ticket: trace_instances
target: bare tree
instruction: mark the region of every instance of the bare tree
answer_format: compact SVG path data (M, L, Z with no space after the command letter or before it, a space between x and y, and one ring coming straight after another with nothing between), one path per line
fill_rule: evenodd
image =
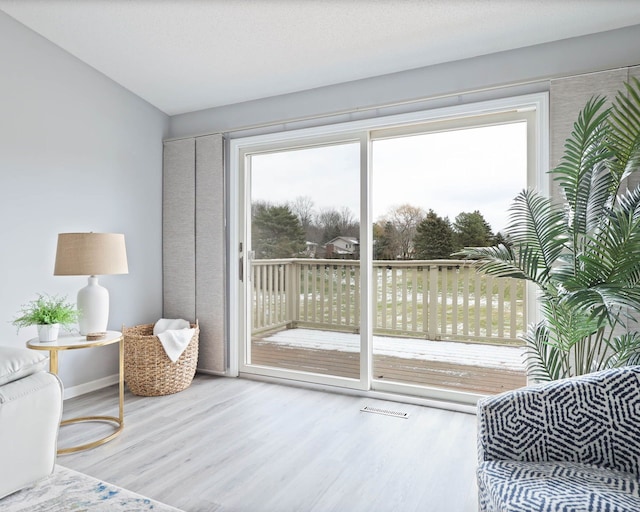
M347 207L343 207L339 210L334 208L322 208L316 217L316 224L318 229L321 234L321 243L325 243L338 236L346 236L359 238L359 225L352 211Z
M316 217L316 223L321 233L321 243L325 243L342 234L340 231L341 215L336 209L330 208L322 208Z
M309 227L312 223L314 218L314 201L308 196L299 196L289 203L289 208L298 218L303 228L307 231Z
M413 252L413 240L416 233L417 227L427 214L424 209L407 204L404 204L393 208L383 217L384 223L390 224L389 235L393 238L392 243L393 247L397 248L399 259L410 259Z
M356 217L349 207L344 206L339 210L340 220L338 226L342 235L346 236L359 237L359 223L356 218Z

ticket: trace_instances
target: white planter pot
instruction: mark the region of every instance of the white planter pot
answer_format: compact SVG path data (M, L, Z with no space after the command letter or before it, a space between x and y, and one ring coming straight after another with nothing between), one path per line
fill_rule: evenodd
M56 341L58 337L60 325L60 323L53 324L37 325L38 337L40 342L49 342Z

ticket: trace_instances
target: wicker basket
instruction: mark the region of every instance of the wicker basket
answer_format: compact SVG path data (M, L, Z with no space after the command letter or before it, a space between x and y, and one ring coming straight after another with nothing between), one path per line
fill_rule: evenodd
M124 343L124 379L128 387L133 394L143 396L160 396L176 393L189 387L195 374L198 357L198 351L199 327L197 323L190 326L196 330L187 347L175 363L170 360L157 336L152 335L154 324L147 324L123 329Z

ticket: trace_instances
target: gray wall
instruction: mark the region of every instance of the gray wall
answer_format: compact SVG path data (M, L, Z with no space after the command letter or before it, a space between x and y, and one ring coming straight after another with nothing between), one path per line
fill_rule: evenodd
M10 323L21 305L42 292L65 295L75 303L77 290L87 284L84 277L53 276L57 233L75 231L124 232L128 251L129 275L103 276L99 281L109 289L111 298L110 329L119 330L122 324L131 325L155 321L162 312L161 220L162 168L162 141L168 132L169 119L166 115L4 14L0 12L0 121L0 179L1 186L0 217L1 235L0 266L3 275L0 287L0 344L18 346L37 334L34 328L22 329L18 335ZM117 349L113 346L61 354L60 373L66 388L79 386L78 392L88 383L117 374Z
M548 90L548 79L639 64L640 29L639 25L617 30L427 67L279 96L173 116L171 120L170 137L174 138L235 130L273 123L273 131L320 124L355 120L382 114L395 113L518 94ZM290 122L315 116L324 117L319 120ZM380 109L385 104L391 108Z

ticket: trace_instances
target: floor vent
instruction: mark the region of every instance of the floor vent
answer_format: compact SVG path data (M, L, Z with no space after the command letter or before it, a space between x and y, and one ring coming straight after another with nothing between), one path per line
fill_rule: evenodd
M367 406L360 409L362 412L366 412L384 415L395 417L399 418L408 419L409 414L405 412L383 409Z

